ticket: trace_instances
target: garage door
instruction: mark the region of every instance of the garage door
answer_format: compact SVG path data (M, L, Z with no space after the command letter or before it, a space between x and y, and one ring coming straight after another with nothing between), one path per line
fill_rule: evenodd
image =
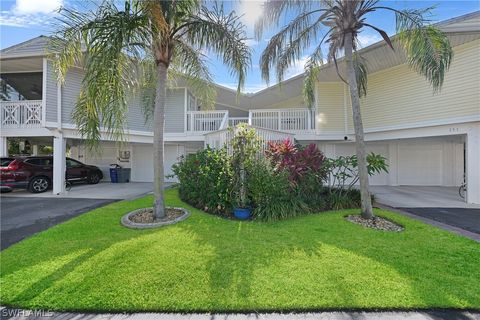
M417 143L415 144L400 144L398 150L398 184L403 185L426 185L437 186L442 185L442 173L443 148L442 144Z
M153 149L152 145L133 145L132 166L132 181L137 182L153 182ZM178 145L165 145L164 150L164 157L165 175L173 174L171 166L178 161L178 157L184 154L184 146ZM170 178L165 178L165 181L176 181L176 179Z

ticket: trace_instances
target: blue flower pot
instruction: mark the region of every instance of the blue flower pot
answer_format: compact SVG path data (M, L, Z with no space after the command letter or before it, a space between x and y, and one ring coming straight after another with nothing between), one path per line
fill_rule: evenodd
M251 218L251 214L252 210L251 208L234 208L233 213L234 213L234 217L240 220L247 220Z

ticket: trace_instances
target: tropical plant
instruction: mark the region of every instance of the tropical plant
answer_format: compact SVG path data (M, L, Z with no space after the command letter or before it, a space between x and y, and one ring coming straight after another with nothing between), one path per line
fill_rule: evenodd
M263 158L259 158L251 168L247 181L247 187L253 208L253 215L254 219L265 221L275 221L309 213L311 211L308 205L302 199L292 186L289 179L289 173L285 170L277 170L270 162Z
M313 177L318 181L320 186L326 175L326 171L324 165L325 158L322 152L318 148L316 144L310 144L304 147L300 145L294 145L290 139L286 139L279 142L269 142L267 150L265 152L266 156L275 167L278 170L285 170L289 173L289 177L291 184L297 186L303 180L312 178Z
M358 183L359 179L358 161L356 154L351 156L340 156L336 158L328 158L325 162L325 169L328 173L328 185L333 188L346 190L350 190ZM388 173L388 165L385 157L379 154L372 153L367 154L367 171L369 176L370 176L384 172Z
M231 162L231 158L228 154L226 148L214 149L208 148L201 150L195 153L180 157L179 163L174 164L172 168L180 183L179 188L179 194L182 199L188 203L200 209L214 214L227 215L232 209L232 186L233 172Z
M261 140L254 129L246 124L242 123L230 129L233 135L233 136L230 142L233 154L232 159L232 165L234 174L233 177L235 200L235 204L237 207L244 208L248 207L247 181L247 177L259 154L261 144Z
M233 12L225 14L221 6L206 7L201 0L170 1L150 0L124 0L123 6L116 1L108 0L92 9L82 12L65 8L60 9L61 16L59 30L54 34L51 49L55 56L54 64L60 81L64 80L67 70L74 65L82 66L85 72L80 93L73 116L81 134L92 145L97 145L100 138L100 128L105 127L109 135L116 140L123 140L129 96L133 92L140 92L145 103L145 114L153 116L154 182L154 212L157 218L165 216L163 193L164 168L163 161L163 138L167 81L167 75L171 80L182 79L202 101L203 106L213 105L215 97L210 75L203 52L215 52L238 79L238 92L243 85L247 69L250 65L250 51L245 42L244 26Z
M360 97L366 94L367 84L367 67L358 49L358 34L369 27L380 34L391 49L404 49L408 64L431 83L435 92L441 88L445 74L451 63L453 52L448 39L439 29L432 25L428 25L429 20L425 18L432 8L419 10L415 9L400 10L384 5L377 0L327 0L323 1L295 0L268 0L264 6L264 16L256 25L256 35L258 39L270 25L278 25L285 13L298 15L270 39L260 59L260 66L263 78L268 82L271 70L274 66L277 79L281 82L287 70L305 51L314 46L305 67L304 95L309 106L313 106L315 98L314 90L324 57L324 46L328 46L326 60L335 65L339 77L349 85L352 107L362 204L361 209L363 218L373 218L373 212L370 198L364 135L360 107ZM398 35L391 40L386 32L368 22L369 14L382 10L396 13L396 27ZM342 75L337 60L343 51L346 68L346 80Z

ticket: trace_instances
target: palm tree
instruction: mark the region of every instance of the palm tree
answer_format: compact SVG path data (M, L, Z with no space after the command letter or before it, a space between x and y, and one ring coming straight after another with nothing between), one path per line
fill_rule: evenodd
M105 127L113 138L122 142L128 107L128 97L138 93L143 97L147 119L153 115L154 181L154 212L157 219L165 215L163 192L164 174L163 158L165 107L167 80L175 81L179 79L187 84L206 108L214 103L215 93L206 63L206 52L214 52L238 79L238 93L243 86L247 70L250 65L250 49L245 43L246 38L243 25L233 11L225 15L222 6L205 6L201 0L164 1L156 0L125 0L121 8L112 0L82 11L64 8L60 10L61 15L58 31L54 34L50 50L56 55L54 65L60 81L64 80L67 69L80 64L86 72L73 116L81 134L91 146L97 146L100 138L100 128Z
M367 219L374 218L370 196L363 127L360 109L360 97L366 94L367 80L367 70L358 48L358 34L363 30L368 28L378 32L393 51L394 47L405 50L408 64L431 83L434 91L439 90L443 84L444 76L450 65L453 54L448 38L425 18L432 8L420 10L402 10L380 5L378 0L336 0L318 1L286 0L268 0L264 6L264 18L256 23L256 35L258 39L270 25L278 25L279 19L287 13L297 13L296 17L271 38L261 56L260 65L263 78L268 82L271 69L275 68L277 79L281 81L287 69L306 51L313 46L305 67L304 93L307 104L312 107L315 99L314 90L320 68L324 61L323 47L327 47L326 61L335 65L337 73L342 81L349 85L355 133L361 196L361 204L362 216ZM391 41L386 32L368 22L368 14L383 10L395 12L397 35ZM346 66L346 80L342 75L338 65L338 58L343 53Z

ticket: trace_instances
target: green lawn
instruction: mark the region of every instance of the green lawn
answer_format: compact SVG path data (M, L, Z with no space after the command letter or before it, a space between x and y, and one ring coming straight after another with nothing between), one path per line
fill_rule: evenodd
M318 214L275 223L239 222L222 219L191 208L179 200L176 190L167 190L168 205L188 207L193 215L179 224L154 230L130 230L119 225L120 217L131 210L150 205L151 197L116 203L92 211L30 238L1 252L1 303L10 306L64 310L113 311L194 311L301 310L359 308L480 308L480 245L472 241L386 211L375 212L405 225L405 231L401 233L389 233L367 229L344 220L343 216L356 211L350 210Z

